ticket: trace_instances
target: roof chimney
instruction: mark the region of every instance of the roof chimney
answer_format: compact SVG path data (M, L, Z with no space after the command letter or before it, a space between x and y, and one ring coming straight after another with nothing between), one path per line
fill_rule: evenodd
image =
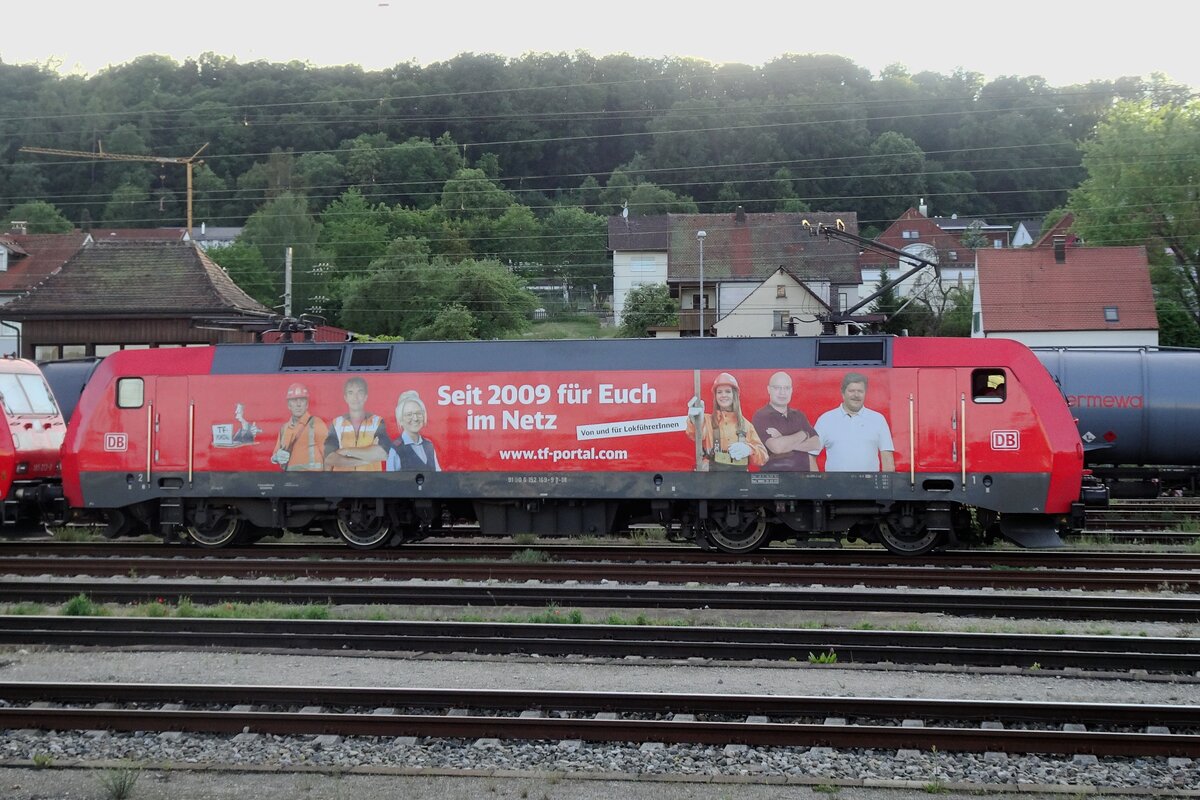
M1063 265L1066 261L1066 237L1062 235L1055 235L1053 238L1053 244L1055 263Z
M923 216L928 217L928 207L926 203L924 198L920 198L918 209L919 213Z
M745 224L746 218L745 212L743 206L739 205L736 209L735 218L738 225Z
M28 222L26 221L13 220L11 223L11 233L23 235L27 233Z

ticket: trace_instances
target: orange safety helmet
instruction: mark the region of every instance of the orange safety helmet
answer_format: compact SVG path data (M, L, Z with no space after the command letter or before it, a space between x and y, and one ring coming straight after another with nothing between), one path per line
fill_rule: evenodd
M735 390L739 390L738 382L732 375L726 372L721 372L714 381L712 388L714 393L718 386L724 385L732 387Z
M302 398L306 399L310 396L307 388L304 384L298 383L293 383L288 387L287 394L287 400Z

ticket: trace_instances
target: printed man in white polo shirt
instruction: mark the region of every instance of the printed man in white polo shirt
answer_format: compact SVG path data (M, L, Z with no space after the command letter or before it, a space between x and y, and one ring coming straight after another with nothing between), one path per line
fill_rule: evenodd
M825 471L830 472L850 472L895 471L894 446L887 420L879 413L865 407L867 376L854 372L848 372L841 383L842 404L821 415L814 426L826 452Z

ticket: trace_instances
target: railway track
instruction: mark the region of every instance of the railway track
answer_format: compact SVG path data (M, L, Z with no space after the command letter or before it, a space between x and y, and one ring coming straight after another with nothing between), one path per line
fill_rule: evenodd
M734 695L652 694L535 691L396 689L157 684L0 683L0 725L11 729L144 731L233 734L317 735L649 742L939 750L950 752L988 752L1190 757L1200 756L1200 706L1180 706ZM921 725L901 724L906 720L921 720Z
M1064 669L1115 672L1137 671L1179 675L1200 674L1200 651L1194 639L1155 637L1013 634L816 629L677 626L320 620L262 620L120 617L0 616L0 643L15 646L221 648L256 651L305 651L512 655L571 657L686 659L867 664L955 665L976 667Z
M1180 542L1195 541L1200 535L1200 498L1162 498L1145 500L1113 500L1107 508L1087 508L1084 535L1105 535L1115 539L1166 542Z
M1066 569L1095 568L1129 570L1200 570L1200 553L1178 552L1135 552L1069 548L1054 550L947 550L901 560L880 549L773 546L752 553L736 555L703 550L689 545L623 545L617 540L609 545L543 544L527 545L469 542L458 543L426 542L370 551L355 551L338 544L258 543L251 546L206 550L190 546L137 542L108 542L86 543L42 541L0 541L0 567L21 559L44 558L62 559L73 558L175 559L196 562L259 559L315 563L326 561L377 564L411 561L508 561L534 554L550 562L622 562L714 564L786 564L815 566L984 567L994 569Z
M135 580L39 579L13 579L0 584L0 603L61 603L82 594L97 602L132 603L177 603L185 598L197 603L266 602L322 604L496 607L544 607L548 605L583 608L670 609L716 609L928 613L963 616L1192 623L1200 621L1200 598L1153 595L1097 595L1038 592L1000 594L926 590L898 587L892 590L713 586L705 588L622 585L614 582L586 586L541 584L434 584L421 581L398 583L370 582L355 583L294 581L163 581L139 578Z
M1200 569L1067 569L886 565L806 565L770 563L767 558L755 563L604 562L590 561L527 563L520 561L463 561L400 559L291 558L215 557L192 559L167 558L159 557L35 556L0 560L0 574L35 576L116 576L278 578L381 580L547 581L551 582L604 580L630 582L774 585L811 585L891 587L898 585L923 587L1080 589L1093 590L1144 590L1167 587L1176 592L1200 592Z

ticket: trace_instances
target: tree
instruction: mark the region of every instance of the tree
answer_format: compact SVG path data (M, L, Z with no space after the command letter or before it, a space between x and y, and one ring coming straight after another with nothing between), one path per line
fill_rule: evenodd
M254 245L260 252L274 288L275 301L266 305L275 306L283 296L286 249L292 247L293 292L292 315L307 313L313 305L327 305L327 301L315 299L331 296L330 275L313 271L319 260L317 244L321 227L310 215L305 197L285 191L249 217L239 240Z
M458 341L474 339L478 328L478 321L470 311L460 303L451 303L441 309L432 322L415 330L413 334L413 340L432 341Z
M261 253L256 246L242 241L237 241L230 245L207 250L207 255L227 272L231 279L246 293L268 307L278 304L278 294L272 277L266 267Z
M1068 207L1075 215L1074 230L1092 245L1145 245L1154 270L1156 291L1167 307L1182 310L1196 325L1200 325L1200 114L1200 101L1160 105L1150 100L1119 102L1098 126L1094 137L1084 144L1083 164L1088 176L1070 196ZM1182 344L1174 339L1178 327L1171 327L1170 336L1159 335L1163 345ZM1186 330L1179 332L1186 341Z
M103 220L117 227L149 227L156 216L153 210L148 190L143 186L126 183L117 188L106 205L103 215Z
M10 230L13 221L22 221L27 223L26 232L32 234L63 233L72 231L74 227L68 219L54 206L43 201L32 201L15 205L4 218L2 231Z
M650 327L678 325L678 304L670 295L669 288L664 284L644 284L631 290L626 296L622 314L621 336L633 338L647 337Z
M557 273L569 287L589 292L593 284L604 293L611 291L612 271L607 259L607 222L604 217L578 208L560 207L551 211L543 222L545 254L543 259L547 265L553 265Z
M886 319L880 328L886 333L899 333L906 327L905 323L897 318L903 302L895 290L895 287L890 287L879 294L872 306L874 312L885 315ZM877 289L882 289L892 278L886 269L881 269Z
M343 322L351 328L373 334L399 335L409 339L449 336L459 338L468 331L473 338L497 338L524 330L537 301L516 276L497 262L468 259L452 265L441 258L431 258L428 243L412 237L404 237L392 242L384 256L375 261L365 276L348 279L342 286ZM455 306L469 313L470 321Z
M383 255L391 238L389 229L390 213L383 205L372 205L357 188L352 188L328 206L321 215L320 246L332 260L335 277L341 277L364 270L376 259Z

